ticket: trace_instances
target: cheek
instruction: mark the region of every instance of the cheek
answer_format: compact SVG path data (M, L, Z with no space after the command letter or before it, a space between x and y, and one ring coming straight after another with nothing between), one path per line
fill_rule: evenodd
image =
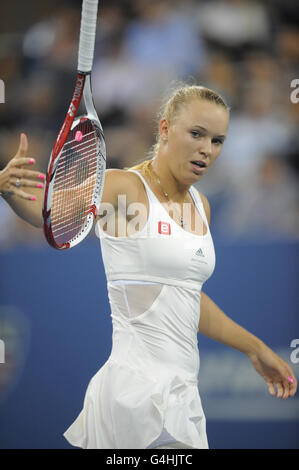
M217 158L218 158L221 153L222 149L222 145L220 148L216 148L213 152L212 158L214 162Z
M187 152L191 150L196 150L198 147L198 141L187 134L187 135L182 136L181 140L180 138L181 146L181 147L187 151Z
M190 143L189 139L184 136L178 136L178 135L173 138L169 140L169 147L173 150L175 151L180 150L180 152L181 152L188 149L188 146L190 149Z

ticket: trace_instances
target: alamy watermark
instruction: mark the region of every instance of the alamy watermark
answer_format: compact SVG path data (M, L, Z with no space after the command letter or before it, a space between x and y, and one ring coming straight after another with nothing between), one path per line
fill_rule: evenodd
M0 339L0 364L3 363L5 363L5 345L4 341Z
M0 103L5 103L5 86L4 81L0 79Z
M185 229L188 227L188 232L198 235L202 235L207 228L204 220L200 213L196 210L193 217L191 217L192 211L192 203L183 203L182 208L179 203L173 203L169 211L160 213L159 218L153 227L147 226L147 223L149 215L145 204L137 202L127 204L127 196L119 193L117 209L110 203L101 203L99 210L97 214L101 220L101 225L107 233L113 236L124 237L132 235L146 228L146 236L150 238L155 238L163 235L177 238L186 236L184 230L176 230L175 234L171 231L171 219L181 228Z
M298 364L299 362L299 339L293 339L291 342L290 346L291 348L295 348L294 351L292 351L290 358L290 359L293 364Z
M291 92L290 96L290 99L293 104L297 104L299 101L299 79L293 79L290 84L290 87L295 89Z

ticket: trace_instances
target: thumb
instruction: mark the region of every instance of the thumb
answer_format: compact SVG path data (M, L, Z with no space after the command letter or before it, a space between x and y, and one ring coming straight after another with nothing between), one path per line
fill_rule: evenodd
M22 133L20 135L20 141L18 150L16 156L20 158L25 157L27 153L28 147L28 142L26 134Z

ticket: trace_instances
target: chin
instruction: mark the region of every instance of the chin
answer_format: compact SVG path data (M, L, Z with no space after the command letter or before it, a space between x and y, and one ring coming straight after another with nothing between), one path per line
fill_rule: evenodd
M197 175L193 173L193 176L191 173L190 177L188 177L184 178L184 179L183 183L187 185L191 185L199 181L203 175Z

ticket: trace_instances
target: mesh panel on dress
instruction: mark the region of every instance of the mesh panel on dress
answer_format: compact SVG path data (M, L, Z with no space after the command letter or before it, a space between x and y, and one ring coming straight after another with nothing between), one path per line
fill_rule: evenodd
M110 296L112 296L112 302L119 312L124 316L130 318L135 318L148 310L159 295L163 287L161 284L152 282L140 281L119 280L110 282Z

